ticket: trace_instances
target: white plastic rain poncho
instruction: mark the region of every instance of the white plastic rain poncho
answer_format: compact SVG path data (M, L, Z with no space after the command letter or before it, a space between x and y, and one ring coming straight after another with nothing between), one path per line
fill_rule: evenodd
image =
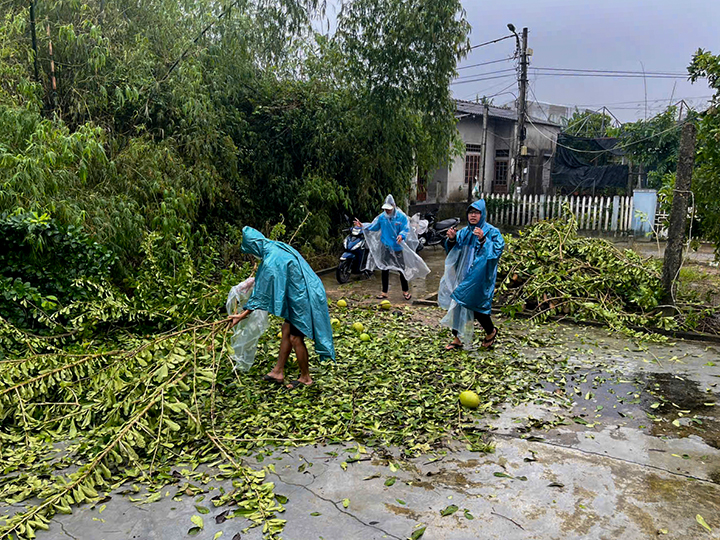
M254 310L250 315L236 325L231 340L231 346L233 350L229 357L235 362L236 367L244 371L249 370L255 360L258 340L266 330L268 326L268 311ZM256 278L251 277L231 289L226 303L227 315L236 315L243 311L243 307L252 294Z
M416 252L419 243L415 231L410 227L408 219L404 212L398 209L392 195L388 195L383 206L392 206L392 211L389 215L384 211L368 226L364 228L364 235L370 254L367 261L365 269L372 271L376 269L399 271L409 281L416 278L423 278L431 272L423 260ZM402 238L402 242L397 242L398 235Z

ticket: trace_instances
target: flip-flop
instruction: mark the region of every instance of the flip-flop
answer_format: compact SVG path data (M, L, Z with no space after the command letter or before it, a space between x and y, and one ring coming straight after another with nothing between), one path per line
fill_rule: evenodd
M262 377L264 381L271 382L277 384L281 384L281 386L284 382L284 380L280 380L275 378L268 375L266 375Z
M289 390L293 390L300 386L309 387L313 386L314 383L308 384L306 384L298 380L294 380L289 383L286 387Z
M375 297L378 299L388 299L388 296L386 295L381 294Z
M487 336L482 342L481 347L488 349L492 348L496 339L498 334L498 330L496 326L495 328L491 338L487 338Z
M463 345L462 344L450 343L445 348L446 351L460 350L463 349Z
M409 293L403 293L405 300L410 300L412 298L412 294L408 292Z

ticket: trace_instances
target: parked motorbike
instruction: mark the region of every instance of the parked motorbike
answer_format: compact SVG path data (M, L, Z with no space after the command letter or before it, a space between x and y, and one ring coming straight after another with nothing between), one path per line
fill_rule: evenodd
M343 241L344 251L340 258L336 271L336 278L339 284L343 284L349 281L351 274L361 274L367 277L372 276L372 271L364 269L369 254L369 250L364 235L363 229L359 227L353 226L352 228L343 230L350 233ZM363 226L370 225L364 222Z
M436 221L437 209L426 214L421 218L419 213L412 216L411 220L418 236L419 243L418 252L424 247L438 245L444 241L447 237L447 233L450 228L459 226L460 218L451 218L440 221Z

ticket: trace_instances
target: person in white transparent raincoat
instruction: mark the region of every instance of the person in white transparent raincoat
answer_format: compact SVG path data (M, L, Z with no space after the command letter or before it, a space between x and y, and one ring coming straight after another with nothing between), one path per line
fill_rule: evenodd
M405 299L410 300L412 296L409 290L409 281L418 278L424 278L430 271L425 263L416 252L418 245L418 240L414 230L410 227L408 218L402 210L398 209L392 195L388 195L382 207L383 211L370 225L363 228L366 242L370 252L366 265L366 269L371 270L378 268L382 270L382 293L376 297L382 299L388 297L389 281L389 274L391 270L399 272L401 285ZM356 217L355 222L356 227L363 227L362 223Z
M471 204L467 210L468 226L458 232L450 228L445 245L447 253L445 272L441 281L438 293L438 304L449 311L440 323L451 328L455 339L445 348L449 350L472 347L474 330L473 326L474 320L478 321L485 331L486 335L482 343L482 348L490 348L494 344L498 331L490 317L499 260L505 246L505 242L499 230L486 222L486 207L484 199Z

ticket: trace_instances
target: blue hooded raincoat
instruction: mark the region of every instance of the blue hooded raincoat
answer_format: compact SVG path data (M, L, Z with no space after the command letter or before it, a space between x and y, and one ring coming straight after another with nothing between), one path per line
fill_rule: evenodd
M455 269L459 282L452 293L452 298L460 305L472 311L487 314L491 313L492 301L494 294L498 263L506 243L499 230L486 222L486 205L484 199L473 202L470 207L479 210L481 214L480 220L476 226L482 228L485 240L481 246L481 241L473 233L474 227L470 225L457 233L455 245L448 249L448 259L454 250L461 250L465 256L458 256Z
M381 231L381 243L391 250L398 252L403 250L402 245L397 242L397 237L401 236L403 240L406 240L410 232L409 220L403 211L398 210L392 195L388 195L384 204L391 204L394 208L390 216L384 211L378 216L371 225L366 228L367 231Z
M292 247L284 243L267 239L257 230L247 226L243 228L242 252L263 259L256 272L254 289L244 308L250 310L264 310L288 321L314 341L316 351L322 359L335 357L332 328L328 309L326 292L321 281L301 255Z

